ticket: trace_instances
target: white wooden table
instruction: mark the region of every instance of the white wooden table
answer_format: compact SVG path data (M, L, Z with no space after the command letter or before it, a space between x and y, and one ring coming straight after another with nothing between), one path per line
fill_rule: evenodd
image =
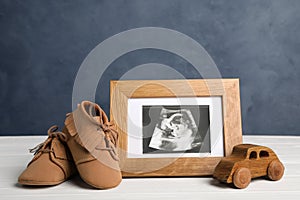
M28 148L34 147L38 143L43 142L46 136L22 136L18 137L0 137L0 199L6 200L17 199L31 200L36 199L40 200L47 199L71 199L73 200L78 199L82 200L93 199L101 200L108 199L183 199L187 200L192 199L216 199L223 200L228 199L232 200L237 199L241 200L252 199L274 199L284 200L299 199L300 193L300 137L294 136L244 136L244 143L253 143L267 146L273 149L284 164L286 169L284 177L280 181L274 182L264 179L259 179L253 180L247 188L242 190L232 188L218 182L210 177L192 178L137 178L123 179L122 183L116 188L107 190L101 190L91 189L81 181L79 177L74 178L57 186L40 188L24 187L17 184L17 178L24 169L33 156L28 153Z

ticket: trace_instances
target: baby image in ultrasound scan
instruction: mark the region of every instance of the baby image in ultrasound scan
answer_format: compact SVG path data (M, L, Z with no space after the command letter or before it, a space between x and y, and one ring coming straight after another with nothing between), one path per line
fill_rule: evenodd
M160 115L160 120L156 125L154 129L152 137L150 142L149 147L160 150L169 151L185 151L190 150L196 146L201 144L194 143L198 130L197 126L193 117L190 110L186 109L177 109L177 110L162 108Z

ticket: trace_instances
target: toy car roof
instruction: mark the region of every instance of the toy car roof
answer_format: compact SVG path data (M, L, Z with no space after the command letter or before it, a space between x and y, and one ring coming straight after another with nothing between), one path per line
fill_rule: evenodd
M264 146L251 144L239 144L241 145L236 145L233 149L233 154L237 153L241 154L239 153L246 153L251 151L264 150L270 152L274 152L269 148Z

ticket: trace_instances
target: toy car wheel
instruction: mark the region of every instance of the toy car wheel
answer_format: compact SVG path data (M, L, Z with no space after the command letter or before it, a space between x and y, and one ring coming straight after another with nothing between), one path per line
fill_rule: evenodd
M247 168L241 167L243 168L238 168L234 173L233 178L233 182L235 186L236 187L242 189L247 187L251 181L251 173L249 169Z
M281 179L284 173L284 167L282 163L278 160L274 160L272 161L271 161L268 167L268 177L272 180L276 181Z

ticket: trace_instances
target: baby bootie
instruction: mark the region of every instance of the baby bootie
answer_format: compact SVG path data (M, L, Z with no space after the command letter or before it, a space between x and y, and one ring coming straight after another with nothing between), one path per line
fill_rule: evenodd
M119 166L119 161L116 148L117 148L118 134L114 127L109 121L104 111L97 104L87 101L83 101L76 110L68 114L65 121L65 127L63 132L66 133L68 138L67 143L72 155L78 171L82 179L88 184L96 188L103 189L113 188L120 184L122 177Z
M29 163L27 167L19 177L18 182L23 185L37 185L50 186L59 184L63 182L76 173L77 171L71 155L67 147L65 142L67 138L65 133L57 131L58 127L53 125L48 131L48 138L42 143L34 148L30 150L34 155L33 159Z

